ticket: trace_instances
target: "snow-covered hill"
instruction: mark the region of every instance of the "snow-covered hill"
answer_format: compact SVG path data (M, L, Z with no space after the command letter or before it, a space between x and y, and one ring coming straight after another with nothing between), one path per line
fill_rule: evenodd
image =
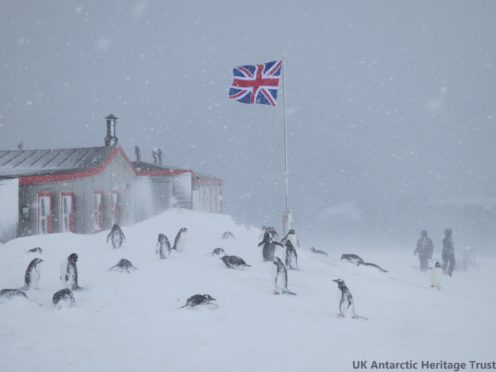
M286 371L351 371L353 360L384 361L487 361L494 357L496 326L493 318L496 296L493 287L495 261L479 259L481 266L476 271L456 272L452 278L445 278L442 292L429 288L429 275L413 268L417 262L410 247L400 247L394 252L375 250L370 247L357 247L355 252L343 252L337 247L329 251L329 257L312 254L304 243L299 252L300 271L289 271L289 286L298 296L272 295L271 264L263 262L258 244L260 230L238 225L229 216L200 213L182 210L171 210L150 220L124 229L127 238L122 249L113 249L105 243L107 231L93 235L56 234L16 239L0 247L0 288L18 288L22 286L25 268L34 255L25 252L36 245L43 249L42 275L38 290L28 291L31 302L20 299L0 303L0 371L120 371L227 371ZM88 290L75 292L76 306L54 311L51 302L52 294L60 288L59 265L72 251L78 253L79 284ZM190 234L185 252L175 252L166 260L159 260L155 252L157 233L165 233L171 241L181 226L188 227ZM368 321L337 318L338 296L334 278L343 278L353 293L358 314L369 317ZM223 247L228 253L242 257L252 266L243 270L228 270L219 259L206 255L216 247ZM208 293L217 299L218 308L178 309L189 296L197 293ZM356 267L339 260L341 253L355 253L388 269L386 275L371 267ZM129 274L106 271L122 257L131 260L138 270ZM233 232L236 239L220 239L225 230Z

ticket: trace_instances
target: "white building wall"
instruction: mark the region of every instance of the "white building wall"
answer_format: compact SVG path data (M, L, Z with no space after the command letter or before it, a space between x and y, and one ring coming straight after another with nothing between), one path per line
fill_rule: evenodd
M14 179L10 179L0 180L0 242L4 243L9 240L15 238L17 233L17 227L19 208L19 203L18 199L19 195L19 189L18 178Z

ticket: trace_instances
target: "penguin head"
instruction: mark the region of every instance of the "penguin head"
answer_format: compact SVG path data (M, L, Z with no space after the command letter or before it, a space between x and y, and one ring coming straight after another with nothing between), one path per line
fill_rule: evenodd
M342 288L341 287L345 286L345 282L341 279L333 279L332 281L336 282L338 286L338 287Z
M185 227L182 227L180 230L180 232L184 233L188 231L189 230Z
M203 297L206 300L211 301L215 301L217 300L208 294L204 294Z
M452 234L452 229L450 228L446 228L444 231L446 236L450 237Z
M287 232L290 234L295 234L295 230L293 229L291 229Z
M34 261L35 265L37 265L43 262L44 262L44 260L39 258L36 258L32 261Z
M422 230L421 232L421 236L423 237L427 237L428 235L426 230Z
M161 234L158 234L158 241L160 242L164 242L165 240L165 235L163 233L159 233Z
M73 253L69 255L68 260L69 262L76 263L78 259L78 255L75 253Z

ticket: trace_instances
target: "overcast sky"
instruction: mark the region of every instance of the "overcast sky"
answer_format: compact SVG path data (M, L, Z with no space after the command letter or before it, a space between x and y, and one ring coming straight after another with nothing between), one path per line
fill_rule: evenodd
M282 107L244 105L227 99L233 66L260 63L280 58L285 53L286 94L289 135L290 198L297 230L345 239L355 237L364 240L415 239L423 227L439 242L443 227L451 226L466 246L485 235L486 240L495 238L496 206L496 2L492 1L230 1L36 1L0 0L0 149L15 148L22 139L25 149L103 145L105 133L104 117L111 112L119 117L117 132L120 143L132 158L137 144L150 162L152 147L162 147L166 163L220 176L224 181L224 208L240 222L280 225L284 204L282 140Z

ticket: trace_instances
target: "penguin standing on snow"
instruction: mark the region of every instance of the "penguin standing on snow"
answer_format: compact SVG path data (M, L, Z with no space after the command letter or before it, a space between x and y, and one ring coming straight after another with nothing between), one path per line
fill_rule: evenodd
M187 237L187 233L188 229L186 227L182 227L178 232L175 238L173 249L177 251L183 251L186 244Z
M107 237L107 244L110 238L113 248L120 248L125 240L125 236L122 230L118 224L114 224L112 228Z
M367 319L367 318L360 316L355 313L353 296L343 280L341 279L334 279L333 281L337 283L338 287L341 292L341 297L339 307L340 313L337 315L341 317L346 317L348 310L351 310L352 318L355 319Z
M300 246L298 238L294 229L290 229L286 235L281 239L281 243L284 244L285 244L285 242L289 240L294 247L297 248Z
M78 284L78 273L76 264L79 256L75 253L71 253L67 259L63 261L60 268L61 270L61 274L60 278L64 287L73 290L77 290L82 289Z
M439 261L436 261L436 262L433 268L432 267L431 275L430 280L431 278L431 286L432 288L436 288L441 291L442 278L443 274L442 270L442 266Z
M170 243L166 235L165 235L161 233L158 236L158 241L156 247L156 253L159 254L160 259L165 259L170 255L171 247Z
M282 244L278 242L273 240L271 233L267 230L266 230L264 234L263 239L258 245L258 247L262 246L262 252L263 260L266 261L272 261L274 260L274 256L276 245L283 246Z
M291 270L296 270L298 269L297 258L297 253L295 248L291 241L292 240L287 239L285 243L286 249L286 256L285 261L286 267L290 269Z
M273 263L274 265L273 271L274 289L274 294L281 294L279 293L287 294L296 295L296 293L289 291L287 287L288 281L288 277L287 270L282 260L278 257L274 257Z
M25 278L24 285L22 289L25 290L29 290L35 288L37 288L38 283L40 279L40 264L45 260L43 260L39 258L34 258L29 264L26 270L25 274Z

